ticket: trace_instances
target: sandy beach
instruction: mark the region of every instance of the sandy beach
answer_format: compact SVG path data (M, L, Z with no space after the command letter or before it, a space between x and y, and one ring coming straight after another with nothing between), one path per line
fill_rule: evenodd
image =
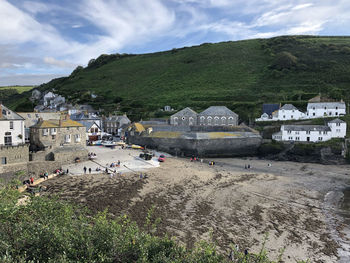
M215 159L215 166L209 166L207 162L190 162L189 159L169 158L158 167L136 167L147 173L147 179L140 178L139 174L130 172L112 178L104 174L92 174L58 177L43 183L48 187L45 195L57 194L62 198L87 206L93 211L103 211L106 207L112 216L128 215L142 227L148 211L154 204L155 208L154 217L162 218L157 230L159 234L168 233L191 248L198 239L213 240L221 252L228 253L231 245L238 244L241 250L249 247L249 251L258 252L267 233L266 249L270 252L272 259L276 260L281 251L284 250L282 258L285 263L308 259L312 262L341 262L338 258L339 253L336 238L339 237L348 242L343 223L336 217L332 205L325 206L324 198L330 191L348 186L350 182L349 166L339 166L284 162L277 162L254 159ZM111 150L109 155L131 165L140 151ZM342 251L345 258L350 252ZM77 173L83 169L77 166ZM246 164L252 167L245 170ZM332 218L331 226L329 218Z

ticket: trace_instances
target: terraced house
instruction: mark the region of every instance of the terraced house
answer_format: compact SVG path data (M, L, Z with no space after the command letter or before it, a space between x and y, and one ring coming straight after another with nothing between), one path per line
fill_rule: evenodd
M85 126L80 123L76 121L71 120L67 115L58 120L44 120L40 119L38 123L30 127L30 135L31 149L36 150L55 149L53 148L72 146L82 146L82 147L86 145L86 130Z

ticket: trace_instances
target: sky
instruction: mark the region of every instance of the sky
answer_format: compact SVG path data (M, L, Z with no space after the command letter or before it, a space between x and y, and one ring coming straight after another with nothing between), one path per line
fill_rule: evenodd
M32 1L20 0L0 0L0 86L9 85L37 85L48 81L53 78L69 75L78 65L86 66L89 60L102 54L123 53L139 54L160 51L212 42L231 41L256 38L266 38L282 35L350 35L350 0L344 0L196 0L36 0Z

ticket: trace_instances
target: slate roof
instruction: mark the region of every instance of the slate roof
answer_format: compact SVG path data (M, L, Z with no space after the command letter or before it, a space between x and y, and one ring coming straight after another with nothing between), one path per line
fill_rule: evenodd
M328 122L329 123L345 123L345 121L343 121L338 118L335 119Z
M283 125L283 129L287 131L331 131L330 127L329 126L319 125Z
M326 107L328 109L336 109L334 108L338 107L338 109L345 109L345 107L346 107L344 102L319 102L315 103L308 103L307 108L307 109L311 109L315 107L315 109L324 109Z
M80 123L76 121L69 119L65 120L61 120L61 126L59 123L60 120L42 120L37 123L38 124L31 126L34 128L53 128L72 127L84 127L83 124Z
M190 108L188 107L185 108L178 112L172 115L172 117L175 116L190 116L197 115L197 113Z
M86 127L86 131L87 131L95 124L101 131L101 129L97 123L93 121L78 121L79 123Z
M272 115L272 113L280 108L280 105L278 104L263 104L262 108L262 112L263 114L265 113L269 115Z
M24 118L19 115L15 112L9 109L5 106L2 104L0 104L1 105L0 109L2 110L2 118L1 116L0 121L3 120L24 120Z
M199 114L200 115L211 116L216 115L220 116L233 115L238 116L238 115L229 109L225 106L211 106Z
M286 104L284 105L279 109L284 110L298 110L294 105L290 104Z

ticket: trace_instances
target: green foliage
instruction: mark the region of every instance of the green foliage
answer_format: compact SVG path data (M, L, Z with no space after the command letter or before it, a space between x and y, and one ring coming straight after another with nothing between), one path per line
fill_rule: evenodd
M281 152L285 149L284 144L281 142L273 141L270 143L264 143L259 146L258 150L258 154L262 156L264 156L272 154L277 154Z
M297 64L297 58L290 53L291 52L284 51L277 54L274 62L272 66L272 68L274 68L278 70L289 69L290 69L296 66Z

